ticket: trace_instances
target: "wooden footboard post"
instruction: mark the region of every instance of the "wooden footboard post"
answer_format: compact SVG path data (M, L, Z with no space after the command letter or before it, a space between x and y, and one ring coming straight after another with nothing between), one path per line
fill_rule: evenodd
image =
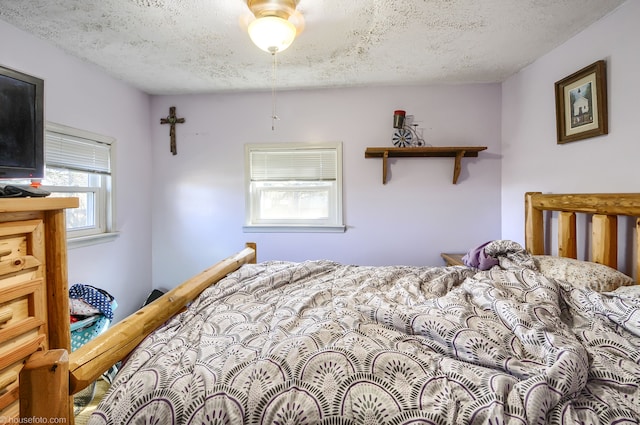
M544 255L544 240L543 215L542 210L534 206L533 197L542 192L527 192L525 195L525 248L533 255Z
M54 210L46 213L45 218L47 227L54 233L58 232L62 234L62 237L46 238L45 245L47 252L47 262L53 262L53 264L64 264L65 267L46 267L48 330L48 347L52 349L65 349L70 352L71 346L71 339L69 317L69 300L67 266L66 221L66 214L64 210Z
M73 424L73 414L69 394L69 362L67 350L62 349L39 351L33 354L21 371L19 379L20 407L20 413L21 423L42 423Z

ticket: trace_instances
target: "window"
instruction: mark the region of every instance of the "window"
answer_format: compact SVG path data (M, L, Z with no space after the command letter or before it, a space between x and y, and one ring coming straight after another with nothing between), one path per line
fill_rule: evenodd
M104 136L48 122L45 135L45 177L42 181L42 188L51 192L53 197L79 197L79 208L66 210L66 219L68 243L70 247L91 244L115 237L112 207L112 174L111 161L114 139Z
M246 223L243 230L250 232L268 232L272 231L291 232L343 232L345 228L342 215L342 143L288 143L286 144L249 144L245 146L246 176Z

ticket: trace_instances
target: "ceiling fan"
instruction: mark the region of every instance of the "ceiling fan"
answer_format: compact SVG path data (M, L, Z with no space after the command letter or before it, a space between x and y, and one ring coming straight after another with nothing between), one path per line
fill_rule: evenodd
M246 0L247 5L253 16L246 19L247 30L252 41L261 49L272 54L273 59L272 74L272 130L275 130L275 121L280 119L276 113L277 60L276 55L289 47L297 36L304 28L304 16L296 10L299 0Z
M300 0L247 0L247 6L254 16L247 19L247 30L251 39L260 49L273 54L281 52L290 46L297 35L301 33L304 28L304 20L303 16L296 8Z

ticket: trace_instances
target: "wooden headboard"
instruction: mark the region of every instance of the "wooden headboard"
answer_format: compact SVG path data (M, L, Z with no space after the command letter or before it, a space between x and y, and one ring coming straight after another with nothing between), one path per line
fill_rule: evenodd
M607 265L614 268L618 268L618 216L626 216L635 218L635 229L633 239L633 252L635 256L633 267L635 271L636 281L640 281L640 193L567 194L543 194L539 192L527 192L525 196L525 247L531 254L538 255L549 254L549 247L545 250L544 211L558 211L558 217L558 256L573 258L577 258L578 250L578 240L576 234L576 213L585 214L591 221L591 257L589 261Z

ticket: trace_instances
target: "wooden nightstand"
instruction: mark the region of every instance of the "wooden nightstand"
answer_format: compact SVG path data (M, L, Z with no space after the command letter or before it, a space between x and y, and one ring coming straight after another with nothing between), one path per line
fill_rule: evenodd
M464 265L462 258L465 254L455 253L441 253L441 257L445 260L447 266L451 266Z

